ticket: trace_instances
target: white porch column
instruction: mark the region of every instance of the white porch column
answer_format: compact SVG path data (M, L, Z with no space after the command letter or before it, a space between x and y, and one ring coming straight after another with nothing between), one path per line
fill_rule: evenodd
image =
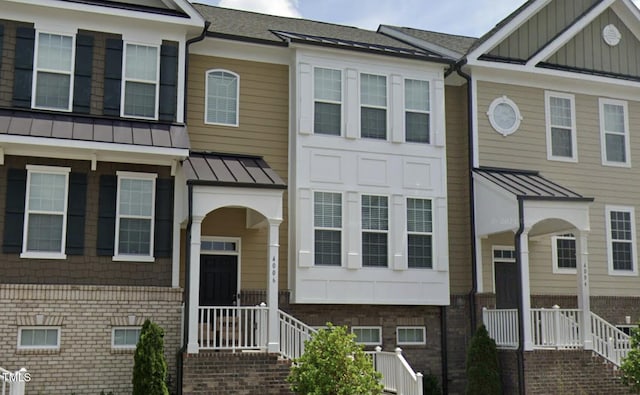
M204 217L199 217L193 216L192 219L190 235L190 259L189 282L189 292L188 331L187 353L193 354L197 354L199 350L198 339L198 320L199 298L200 272L200 257L201 235L201 223Z
M278 301L278 294L279 288L278 273L279 263L278 259L279 249L279 227L281 219L268 219L269 224L268 239L269 243L268 248L268 276L267 295L268 317L268 340L267 351L275 353L280 352L280 346L279 342L280 338L279 328Z
M583 343L585 351L593 349L590 309L590 297L588 271L588 251L587 242L588 232L582 231L578 231L575 236L576 242L576 256L577 278L578 307L582 312L580 326L583 337Z
M524 350L529 351L533 350L533 346L531 328L531 317L530 294L529 256L529 241L528 237L529 229L525 229L520 236L520 257L521 273L522 295L522 308L523 324Z

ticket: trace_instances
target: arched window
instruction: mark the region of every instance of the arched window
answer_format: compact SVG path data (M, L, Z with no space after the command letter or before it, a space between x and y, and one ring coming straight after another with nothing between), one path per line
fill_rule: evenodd
M206 72L205 111L205 123L210 124L219 124L233 126L238 126L239 76L231 71L217 69Z

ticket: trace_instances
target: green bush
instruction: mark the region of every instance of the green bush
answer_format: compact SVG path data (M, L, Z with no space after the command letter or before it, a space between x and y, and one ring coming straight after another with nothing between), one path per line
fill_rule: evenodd
M442 392L438 378L434 374L428 373L423 378L423 395L442 395Z
M363 395L380 394L384 388L380 382L381 376L374 368L371 360L364 352L362 346L355 342L355 335L348 333L346 327L334 326L328 322L328 329L321 330L305 343L305 353L293 363L288 379L291 384L291 390L299 394L310 395L349 395L358 394Z
M147 319L143 325L135 352L134 358L133 383L133 395L169 395L168 389L166 384L167 366L164 355L164 349L163 338L164 332L161 327Z
M620 368L622 381L625 385L629 386L634 393L640 393L640 322L639 326L633 330L630 340L631 345L631 349L627 356L623 360Z
M495 341L489 337L488 333L484 325L477 329L471 340L467 353L466 367L467 377L467 382L466 395L498 395L502 393L497 350Z

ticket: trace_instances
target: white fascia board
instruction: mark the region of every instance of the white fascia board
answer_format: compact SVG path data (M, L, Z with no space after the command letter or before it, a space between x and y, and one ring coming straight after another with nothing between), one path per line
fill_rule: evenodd
M531 5L525 10L518 15L471 52L468 54L467 59L471 60L473 59L477 59L482 55L492 49L516 30L532 16L536 14L541 9L551 2L553 0L538 0L533 4Z
M203 41L199 41L192 44L189 48L189 54L207 56L211 56L242 60L287 65L291 64L291 52L289 48L283 46L255 43L211 37L206 37Z
M640 10L629 0L622 0L611 5L611 8L625 25L634 35L637 40L640 40Z
M604 0L594 7L585 15L554 39L546 44L544 48L540 51L527 62L526 66L530 68L535 67L538 63L547 59L560 48L564 45L590 23L599 15L617 0Z

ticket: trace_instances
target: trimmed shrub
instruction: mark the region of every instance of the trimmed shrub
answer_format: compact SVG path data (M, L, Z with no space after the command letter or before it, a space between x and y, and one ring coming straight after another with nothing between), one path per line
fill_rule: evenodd
M167 370L167 366L164 355L164 347L163 338L164 332L161 327L147 319L143 325L137 345L134 357L133 384L133 395L168 395L169 393L166 383Z
M630 340L631 345L631 349L627 356L623 359L621 367L620 367L622 382L629 387L634 393L640 393L640 322L638 328L633 329Z
M477 330L471 340L467 353L466 367L467 377L466 395L498 395L502 394L498 357L495 341L489 337L486 327L482 325Z

